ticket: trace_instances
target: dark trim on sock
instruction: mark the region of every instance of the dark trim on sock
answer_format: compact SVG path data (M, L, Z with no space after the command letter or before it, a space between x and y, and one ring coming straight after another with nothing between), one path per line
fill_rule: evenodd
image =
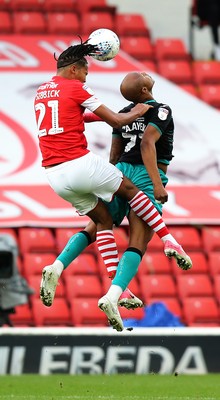
M129 247L124 251L131 251L137 253L139 256L140 254L140 256L142 260L142 256L143 256L141 251L138 249L133 247Z
M79 233L81 233L85 235L88 241L88 245L90 245L92 242L92 240L88 232L84 231L80 231Z

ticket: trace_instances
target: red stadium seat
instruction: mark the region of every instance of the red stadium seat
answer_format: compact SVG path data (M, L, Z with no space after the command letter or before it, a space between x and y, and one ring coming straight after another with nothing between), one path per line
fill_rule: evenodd
M216 108L220 109L220 84L216 85L212 84L213 85L204 84L206 85L200 85L198 89L199 91L199 96L201 100L202 100L211 106ZM219 67L220 69L220 65L219 63Z
M208 255L209 271L212 277L214 277L216 275L220 274L220 251L209 252Z
M141 281L142 275L149 274L170 274L171 272L171 263L169 259L162 252L158 252L152 253L154 252L148 253L147 251L143 257L140 265L138 271L138 276Z
M13 13L13 21L14 33L19 34L42 34L46 33L46 22L43 13L39 12L31 12L19 11Z
M32 306L32 310L34 322L36 327L45 326L71 326L70 312L69 308L65 299L63 298L55 298L52 307L47 307L43 305L40 299L36 298L31 299Z
M73 298L82 297L92 297L97 298L97 300L101 297L103 293L103 289L101 285L101 282L98 276L94 275L76 275L74 276L70 276L63 278L65 279L66 293L66 297L69 301Z
M150 40L148 37L134 36L129 37L124 36L120 38L121 45L121 49L127 53L131 56L139 60L149 60L153 61L154 59L154 50Z
M110 13L106 12L88 12L81 15L81 25L82 33L86 35L88 35L94 31L95 30L100 28L100 20L101 22L102 28L104 28L109 29L114 31L114 24L113 17Z
M60 253L64 248L67 244L70 238L74 235L82 230L83 229L77 228L56 228L55 230L56 244L57 252ZM92 244L90 244L85 250L84 248L84 252L92 252L96 251L96 244L94 243Z
M36 252L42 253L43 252L51 252L55 254L56 250L56 245L54 237L51 230L48 228L19 228L19 232L18 236L19 240L19 245L20 251L21 253Z
M55 261L55 257L54 253L24 253L23 256L23 272L25 277L27 277L30 275L40 275L41 277L42 271L42 270L45 266L50 265Z
M213 296L213 286L211 281L208 275L206 274L197 274L191 275L190 272L186 275L180 275L176 276L176 279L178 294L181 299L188 297L196 297Z
M11 15L8 11L0 11L0 34L5 34L14 32L13 31L13 26L12 22Z
M99 273L98 263L97 263L96 259L92 253L85 253L81 254L73 261L71 263L64 271L63 273L64 279L71 275L98 275Z
M180 318L182 318L183 313L182 312L182 308L179 299L175 297L160 297L156 298L148 299L148 305L150 305L156 302L160 302L164 303L168 310L172 313Z
M176 261L172 259L171 262L172 267L172 271L174 275L183 275L190 274L190 276L196 274L208 274L209 272L209 266L205 254L200 251L194 251L190 252L187 253L190 257L193 265L189 272L183 270L179 267L177 265Z
M159 38L155 40L155 52L156 58L158 61L167 60L182 60L189 61L190 57L188 52L187 51L185 44L181 39L171 38Z
M11 1L5 0L0 0L0 10L3 11L11 11Z
M10 9L13 11L41 11L44 6L44 1L46 0L10 0Z
M83 16L83 14L90 12L106 12L111 14L114 15L116 11L116 7L114 6L109 5L107 2L107 0L77 0L76 8L79 13ZM103 28L102 24L101 23L99 27Z
M107 272L105 276L104 274L101 278L103 295L107 292L111 285L111 281L112 282L110 278L107 276Z
M207 253L211 251L220 251L220 228L219 226L213 227L203 227L202 230L202 240L204 248L204 249Z
M56 228L55 230L56 246L58 253L60 253L66 245L71 237L77 233L81 231L80 230L79 228Z
M199 97L198 90L198 89L195 85L191 84L179 84L179 87L187 92L192 95L196 97Z
M12 236L17 244L18 241L18 237L16 232L15 229L11 228L0 228L0 235L4 234L8 234Z
M18 271L20 275L24 275L23 268L23 264L21 260L21 258L22 257L18 256L16 262L17 260L17 265Z
M148 245L148 252L154 252L158 251L159 252L163 252L164 248L164 245L162 241L158 236L157 234L154 234L153 238L151 240Z
M194 61L192 67L193 74L193 78L195 82L197 85L208 84L220 84L220 62L218 61Z
M49 34L71 34L69 35L78 34L80 31L80 25L78 17L76 13L64 12L50 12L52 13L47 13L47 29Z
M113 232L117 246L119 252L124 252L128 246L129 239L127 234L124 228L120 227L116 228L115 227Z
M190 226L172 226L168 228L170 232L180 244L181 244L185 251L192 251L201 250L202 248L202 243L199 231L195 228Z
M119 307L119 311L122 319L126 320L131 318L134 319L139 320L143 319L145 315L145 311L144 308L137 308L133 310L129 310L124 307Z
M119 37L126 36L145 36L150 37L150 31L145 20L145 19L142 14L123 14L117 13L115 17L115 31Z
M159 61L158 64L158 73L164 77L165 78L177 84L187 83L193 83L193 76L191 66L189 62L185 61Z
M218 302L219 305L220 303L220 274L217 274L213 276L213 277L214 293L216 298Z
M31 296L31 298L34 297L39 299L40 293L40 289L41 275L29 275L27 278L28 285L32 288L34 289L34 293Z
M15 307L15 314L10 314L9 316L12 323L15 327L24 326L34 326L34 322L31 310L29 304L22 304L24 305L19 305Z
M75 12L76 4L77 4L77 0L44 0L43 9L47 12Z
M193 298L184 298L182 306L183 306L183 314L185 323L190 326L218 326L220 322L219 308L216 301L214 297L197 297Z
M105 313L98 308L98 304L97 299L93 298L72 298L70 301L70 309L72 325L76 327L104 327L108 326L107 319Z
M158 274L156 275L143 275L140 281L140 285L142 296L142 301L143 299L146 304L148 304L148 300L149 298L170 297L175 297L177 293L174 279L170 275L166 274Z
M148 73L151 74L151 72L157 72L157 66L155 62L154 61L146 60L141 60L141 63L145 66L144 70Z

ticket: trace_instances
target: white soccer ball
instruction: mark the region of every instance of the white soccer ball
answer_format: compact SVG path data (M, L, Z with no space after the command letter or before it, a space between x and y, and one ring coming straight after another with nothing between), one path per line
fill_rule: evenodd
M98 29L92 32L90 35L88 40L90 44L95 45L97 45L100 53L92 55L93 58L100 61L107 61L112 59L116 56L119 51L120 47L120 42L118 37L115 32L111 30L102 28L104 29Z

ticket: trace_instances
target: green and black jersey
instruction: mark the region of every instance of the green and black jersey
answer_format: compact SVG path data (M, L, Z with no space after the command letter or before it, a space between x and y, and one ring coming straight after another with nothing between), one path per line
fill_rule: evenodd
M151 104L153 107L146 112L144 116L138 118L128 125L126 125L119 129L113 129L113 135L119 135L122 137L124 145L124 151L119 160L119 162L124 162L132 164L143 164L140 148L140 145L144 131L149 124L153 126L160 132L160 139L156 143L157 161L168 165L173 157L172 150L173 152L173 146L174 124L172 116L172 112L169 106L165 104L156 102L155 100L151 100L145 103ZM119 112L128 112L136 105L132 103Z

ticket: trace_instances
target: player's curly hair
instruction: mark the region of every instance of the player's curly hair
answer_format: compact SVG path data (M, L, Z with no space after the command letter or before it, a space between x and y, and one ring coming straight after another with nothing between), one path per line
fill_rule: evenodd
M74 45L69 47L60 54L58 58L57 58L55 52L54 54L54 58L57 62L57 68L62 68L72 64L75 63L79 62L81 60L86 56L95 55L98 51L98 47L95 45L89 44L87 39L84 43L81 37L79 36L81 43L77 45Z

